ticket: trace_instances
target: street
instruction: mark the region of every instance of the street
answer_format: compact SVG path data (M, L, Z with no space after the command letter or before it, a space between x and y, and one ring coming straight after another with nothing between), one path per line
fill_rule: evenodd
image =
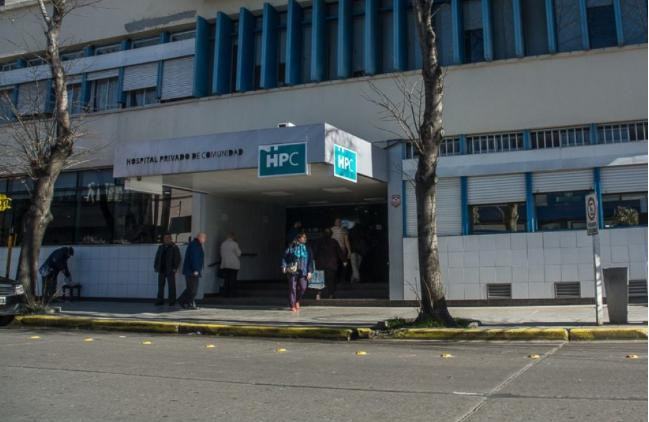
M358 341L352 343L231 338L202 336L158 336L146 334L42 330L2 329L0 333L0 419L4 421L135 421L174 420L195 421L212 420L235 421L493 421L647 421L647 342L533 343L466 343Z

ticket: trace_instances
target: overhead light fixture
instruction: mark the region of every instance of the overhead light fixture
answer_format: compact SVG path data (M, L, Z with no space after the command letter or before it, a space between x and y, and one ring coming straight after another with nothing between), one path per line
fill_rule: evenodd
M347 193L351 192L351 190L345 187L336 187L332 188L324 188L321 190L331 193Z
M367 201L381 201L387 199L383 197L368 197L370 198L365 198L362 200Z
M271 191L267 192L263 192L260 194L273 197L282 197L291 196L292 194L288 192L280 191Z

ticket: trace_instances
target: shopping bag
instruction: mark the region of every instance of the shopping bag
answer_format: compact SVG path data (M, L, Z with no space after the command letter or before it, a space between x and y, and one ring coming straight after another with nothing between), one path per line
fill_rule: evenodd
M312 275L312 277L309 283L308 287L312 289L319 290L321 290L325 288L325 282L324 271L320 270L315 270Z

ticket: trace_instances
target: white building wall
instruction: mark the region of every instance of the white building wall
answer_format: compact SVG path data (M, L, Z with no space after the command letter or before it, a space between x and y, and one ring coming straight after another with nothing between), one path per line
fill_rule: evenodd
M554 299L554 282L569 281L581 283L581 297L594 297L594 285L592 239L583 231L564 231L560 232L524 233L439 237L439 243L442 277L449 300L486 300L486 285L490 283L512 283L512 299ZM647 280L647 227L609 229L600 231L602 265L606 267L617 266L628 266L630 280ZM419 292L417 238L404 238L404 299L416 299Z

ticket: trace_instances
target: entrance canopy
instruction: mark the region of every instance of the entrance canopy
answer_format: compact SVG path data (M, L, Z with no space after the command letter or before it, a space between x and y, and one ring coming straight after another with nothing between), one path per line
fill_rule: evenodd
M150 190L157 186L168 185L195 191L245 199L252 199L289 204L313 205L330 202L348 202L385 201L388 167L386 151L366 141L325 123L318 124L227 133L166 140L140 142L133 144L120 144L115 151L114 176L126 178L134 190L139 190L136 186ZM334 177L334 144L354 153L357 183ZM302 174L282 175L263 177L266 169L260 171L260 166L297 164L303 159ZM268 156L277 151L289 151L282 157ZM299 154L292 155L292 144L299 144Z

